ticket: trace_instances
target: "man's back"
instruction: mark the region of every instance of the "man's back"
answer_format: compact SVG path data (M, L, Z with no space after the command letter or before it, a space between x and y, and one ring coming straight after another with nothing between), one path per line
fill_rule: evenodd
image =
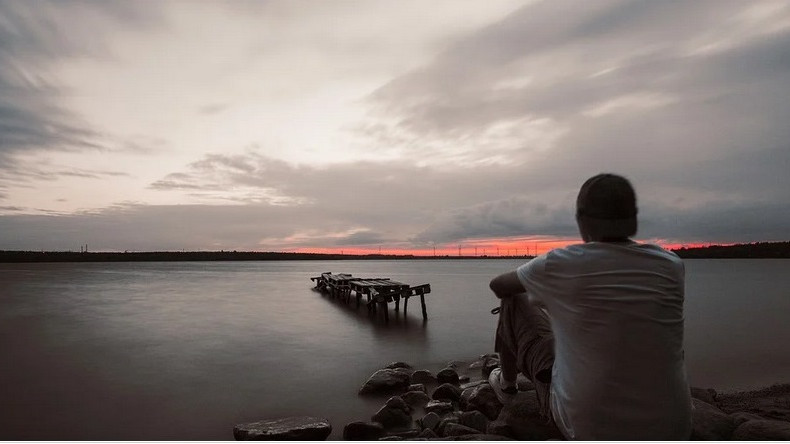
M547 307L555 340L555 356L551 388L551 407L556 424L569 439L688 439L690 432L690 399L683 360L683 318L684 272L683 263L677 256L654 245L627 243L591 242L551 251L518 268L517 274L530 295L535 297Z

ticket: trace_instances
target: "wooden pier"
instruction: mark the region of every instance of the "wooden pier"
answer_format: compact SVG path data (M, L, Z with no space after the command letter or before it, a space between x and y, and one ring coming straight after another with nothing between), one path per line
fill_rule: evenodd
M348 303L354 298L357 308L361 305L364 297L368 312L376 312L378 307L383 309L385 320L389 321L388 306L390 302L395 302L395 312L400 310L400 300L403 299L404 317L406 314L409 298L419 296L421 304L423 319L427 319L427 312L425 300L425 295L431 292L430 284L425 284L414 286L383 277L371 278L357 278L345 273L335 274L324 272L319 276L310 278L315 284L316 289L328 294L331 298L336 298Z

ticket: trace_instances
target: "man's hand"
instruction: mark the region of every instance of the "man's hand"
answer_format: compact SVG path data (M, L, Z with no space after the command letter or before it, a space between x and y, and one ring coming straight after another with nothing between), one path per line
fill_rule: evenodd
M525 292L526 290L520 281L515 271L511 271L500 275L491 280L490 285L489 283L490 288L499 299L504 298Z

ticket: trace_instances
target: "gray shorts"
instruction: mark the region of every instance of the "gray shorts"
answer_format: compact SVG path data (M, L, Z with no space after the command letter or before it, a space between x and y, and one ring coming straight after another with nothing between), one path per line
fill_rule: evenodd
M522 373L535 384L541 411L544 415L549 416L549 406L548 402L551 379L551 373L554 361L554 337L548 314L544 309L530 302L525 292L511 297L501 299L499 318L496 336L495 349L500 355L508 353L515 358L518 371Z

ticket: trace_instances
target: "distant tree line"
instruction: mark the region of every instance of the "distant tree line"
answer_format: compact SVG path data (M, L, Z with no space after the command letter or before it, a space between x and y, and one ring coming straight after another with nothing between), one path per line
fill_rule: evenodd
M696 258L790 258L790 242L755 242L757 243L739 244L726 246L714 245L703 247L687 248L683 248L672 250L682 258L687 258L691 259Z
M121 252L23 251L8 251L0 250L0 262L12 263L53 262L126 262L149 261L249 261L272 260L372 260L378 259L397 260L422 259L485 259L480 256L425 256L403 255L371 254L362 255L342 254L230 251L183 251ZM681 258L790 258L790 242L758 242L754 243L725 246L715 245L702 247L673 249ZM522 256L524 260L531 256ZM487 258L497 258L491 255Z

